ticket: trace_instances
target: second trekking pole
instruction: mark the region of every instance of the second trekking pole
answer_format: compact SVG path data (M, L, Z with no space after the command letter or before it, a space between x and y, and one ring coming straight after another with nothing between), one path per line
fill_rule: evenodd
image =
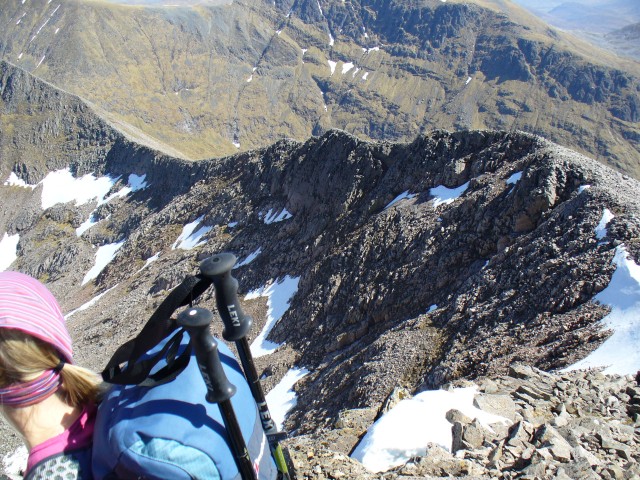
M237 260L234 254L228 253L220 253L204 260L200 266L201 275L211 280L214 284L217 307L225 327L222 335L225 340L235 342L239 357L253 396L258 408L261 421L266 435L269 440L270 448L277 467L285 480L289 480L290 476L282 448L279 443L281 438L287 435L283 432L279 432L271 416L246 336L252 324L252 319L243 313L237 296L238 282L230 273Z
M182 312L177 316L177 323L186 329L189 334L195 353L198 366L207 387L206 401L210 403L217 403L221 413L240 475L243 480L256 480L256 474L251 461L245 441L231 402L231 397L236 393L236 388L228 380L221 364L217 343L209 331L209 326L214 315L207 309L194 307Z

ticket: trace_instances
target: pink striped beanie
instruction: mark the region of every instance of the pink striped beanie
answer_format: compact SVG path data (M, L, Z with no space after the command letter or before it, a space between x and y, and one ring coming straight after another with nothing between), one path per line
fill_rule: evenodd
M19 330L31 335L55 347L65 362L72 363L72 350L71 339L65 324L65 319L55 298L43 284L29 276L18 272L0 272L0 328L10 328Z

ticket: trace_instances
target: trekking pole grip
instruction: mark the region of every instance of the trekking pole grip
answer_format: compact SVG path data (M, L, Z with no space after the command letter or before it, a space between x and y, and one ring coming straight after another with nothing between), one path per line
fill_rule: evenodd
M211 403L218 403L229 399L235 394L236 388L228 380L220 362L217 342L209 331L209 326L213 318L212 312L206 309L196 307L181 312L177 318L177 323L188 331L194 348L198 365L207 387L207 393L206 400Z
M231 398L236 392L235 386L229 382L223 369L219 355L217 342L208 329L213 317L212 311L203 308L195 307L180 313L177 318L177 323L188 331L195 353L198 366L207 387L206 402L215 403L219 406L239 472L243 480L255 480L256 476L239 423L231 402Z
M252 321L251 317L244 314L237 296L238 286L238 281L231 275L231 271L237 260L236 256L231 253L220 253L204 260L200 265L201 275L212 280L215 289L216 303L219 312L225 327L222 335L225 340L230 341L236 341L245 337L252 325Z
M264 430L267 435L273 457L283 480L291 479L282 448L279 443L280 439L286 437L286 433L279 433L276 425L271 416L256 369L246 335L252 325L252 319L244 314L237 297L238 281L231 276L231 271L237 260L234 254L228 253L221 253L204 260L200 266L201 275L214 283L217 307L224 324L223 338L228 341L234 341L253 397L258 407L260 419Z

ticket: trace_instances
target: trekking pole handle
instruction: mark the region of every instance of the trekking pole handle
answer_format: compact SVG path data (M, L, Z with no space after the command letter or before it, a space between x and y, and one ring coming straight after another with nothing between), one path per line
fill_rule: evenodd
M256 369L246 335L252 325L252 319L243 313L237 295L238 281L231 276L231 271L237 260L234 254L228 253L220 253L204 260L200 265L201 276L210 279L214 284L217 308L225 326L222 337L226 340L235 342L252 395L258 406L261 423L269 441L271 451L281 476L281 480L291 480L289 472L282 448L279 444L280 437L286 437L286 434L279 434L269 411Z
M245 337L252 325L252 321L251 317L244 314L237 296L238 286L238 281L231 275L231 271L237 260L236 256L231 253L220 253L204 260L200 265L201 275L212 280L215 289L216 303L219 312L225 327L222 334L223 338L228 341L236 341Z
M208 329L213 317L212 311L203 308L193 307L180 313L177 318L177 323L188 331L195 351L197 363L207 388L206 402L215 403L219 406L228 435L231 447L242 480L253 480L257 478L230 398L237 392L235 386L228 381L220 360L217 342Z
M236 392L235 386L228 381L220 361L217 342L209 331L209 326L213 318L212 312L203 308L195 307L181 312L177 318L177 323L189 332L195 353L198 366L207 387L206 400L211 403L219 403L230 399Z

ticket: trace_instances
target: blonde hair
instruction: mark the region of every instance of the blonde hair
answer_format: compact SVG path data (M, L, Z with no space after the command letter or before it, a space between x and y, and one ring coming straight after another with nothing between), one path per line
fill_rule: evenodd
M54 347L30 335L14 329L0 328L0 389L12 384L29 381L41 375L44 371L56 368L60 361L60 356ZM71 364L65 363L60 373L61 379L61 389L57 392L62 394L68 404L78 407L97 402L103 387L102 381L98 375L90 370Z

